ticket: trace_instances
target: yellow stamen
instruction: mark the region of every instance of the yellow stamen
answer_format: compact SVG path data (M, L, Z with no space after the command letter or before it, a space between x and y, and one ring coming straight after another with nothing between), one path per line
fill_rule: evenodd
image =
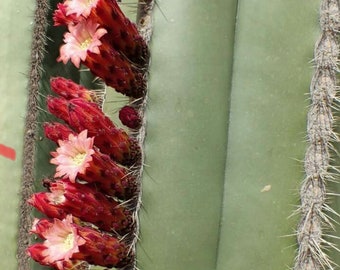
M87 39L83 42L81 43L80 48L84 50L85 48L86 50L91 43L92 42L92 38L89 38Z
M73 157L73 161L75 165L79 166L84 162L86 155L86 153L78 153L77 155Z
M65 239L64 242L64 246L65 250L69 250L73 248L74 242L74 237L73 233L69 233Z

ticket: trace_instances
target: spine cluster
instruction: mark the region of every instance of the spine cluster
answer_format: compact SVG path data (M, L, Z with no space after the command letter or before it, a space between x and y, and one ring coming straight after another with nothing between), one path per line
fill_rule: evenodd
M61 270L74 269L88 269L90 265L97 265L109 268L136 269L135 248L138 236L138 212L141 201L141 182L143 158L142 146L145 134L144 125L145 120L143 115L146 104L146 82L149 53L147 44L151 35L150 22L141 24L142 29L147 28L144 35L140 34L136 25L125 17L115 0L66 0L57 6L53 16L55 26L66 26L67 28L57 61L66 63L70 61L77 67L86 66L107 85L130 98L130 105L123 107L118 115L129 131L117 127L108 116L103 113L100 102L102 98L99 94L63 77L50 78L50 87L54 95L46 98L48 112L58 118L59 122L47 122L43 124L44 136L56 144L56 149L51 154L50 162L56 166L53 176L42 180L45 191L26 196L27 203L45 215L45 218L34 219L30 232L35 234L43 241L30 245L25 252L40 264ZM141 20L150 19L153 0L141 4Z
M300 191L301 205L299 211L301 215L301 219L297 229L298 252L295 263L294 270L310 270L333 269L333 264L331 260L324 251L329 247L336 248L333 244L328 241L325 236L325 228L333 228L332 221L332 215L336 214L326 202L327 189L326 186L328 181L334 181L334 175L336 168L330 163L334 142L339 142L339 139L334 130L334 120L333 111L337 108L336 104L337 100L337 81L339 46L338 35L340 28L340 4L338 0L322 0L320 11L320 19L321 35L315 46L314 59L315 65L315 69L310 88L311 103L308 114L307 133L307 148L304 161L305 177Z

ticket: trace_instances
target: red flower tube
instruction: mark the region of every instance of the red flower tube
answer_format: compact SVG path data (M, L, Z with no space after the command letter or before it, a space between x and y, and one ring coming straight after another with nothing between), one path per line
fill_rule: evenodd
M118 202L104 195L88 185L77 183L73 183L67 179L54 182L50 182L50 192L42 192L33 194L27 202L36 208L50 218L56 218L61 219L66 218L67 214L71 214L83 221L92 223L102 230L107 231L112 231L117 233L123 235L132 227L132 219L131 212L128 210Z
M62 61L65 65L70 59L74 65L79 68L80 64L81 63L85 64L91 71L95 75L104 80L106 84L114 88L119 92L125 95L137 98L144 96L146 91L146 83L142 72L138 68L133 66L129 60L122 54L117 51L108 44L106 39L101 37L107 34L107 30L103 28L99 28L100 26L96 21L89 19L80 22L74 25L68 25L69 32L65 32L64 39L65 44L60 47L60 55L56 61Z
M128 252L128 248L126 244L118 239L90 228L80 226L72 222L72 216L68 215L65 219L61 220L57 219L50 220L46 219L35 220L31 231L44 239L43 243L34 244L27 249L27 253L36 261L43 265L52 266L59 270L68 269L63 266L71 261L86 261L92 264L107 267L123 267L131 262L131 256Z
M93 138L87 138L87 130L83 130L79 135L75 136L71 134L68 139L64 141L60 140L58 142L59 146L56 150L56 152L51 152L52 158L50 162L53 164L57 165L55 177L60 177L69 178L71 182L75 182L76 178L92 183L104 193L113 196L126 200L131 198L136 193L136 183L134 177L130 175L128 170L118 165L107 155L101 153L93 147Z
M63 120L73 129L77 132L80 132L86 129L89 137L94 137L94 145L98 147L102 153L109 155L114 160L124 165L132 165L140 161L140 148L137 142L132 137L131 139L124 130L116 128L112 121L104 114L97 104L91 102L87 102L81 99L77 99L67 100L63 98L48 97L47 102L48 110L57 117Z
M65 4L59 3L57 5L57 9L54 11L53 16L54 26L60 26L72 24L76 24L77 23L81 20L83 20L83 18L81 17L79 17L75 14L73 14L67 15L67 7Z
M58 140L66 140L68 139L70 134L76 135L77 133L72 130L72 129L65 125L57 122L47 122L43 124L44 133L47 138L56 143L58 143Z
M67 99L77 98L81 98L89 102L95 102L97 103L98 98L95 92L96 91L89 90L86 88L76 83L71 80L61 77L55 77L50 79L50 85L52 90L57 94Z
M80 267L87 263L85 261L73 260L61 260L54 262L50 262L46 257L49 252L48 247L47 248L44 244L38 243L34 244L27 248L26 252L32 259L38 262L42 265L48 266L53 268L56 269L63 270L82 269L84 269ZM88 267L84 268L88 269Z
M66 0L63 4L59 4L57 9L54 13L53 17L56 25L66 25L75 24L82 20L93 20L108 31L106 37L112 48L122 53L131 61L136 64L143 66L147 63L149 56L147 45L139 33L135 24L130 21L124 14L115 0L96 0L92 1L80 0Z

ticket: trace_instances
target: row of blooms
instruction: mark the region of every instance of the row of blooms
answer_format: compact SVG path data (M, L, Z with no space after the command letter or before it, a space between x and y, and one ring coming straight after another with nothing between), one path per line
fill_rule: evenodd
M143 39L139 34L136 26L125 17L115 0L67 0L63 3L59 3L53 17L56 26L67 26L68 30L64 36L64 40L65 44L60 48L60 55L58 60L67 63L70 59L77 68L81 63L88 67L94 74L104 80L107 85L128 96L139 98L145 96L146 86L143 69L148 62L149 56L147 45Z
M35 220L32 231L45 240L43 243L34 244L28 248L29 255L42 264L60 269L69 269L83 260L89 263L109 267L120 267L130 262L132 254L129 254L127 245L118 239L130 232L134 225L132 213L123 203L133 198L137 191L136 181L125 164L131 166L138 162L140 153L138 144L124 130L117 128L95 102L86 99L94 93L69 80L59 77L51 80L51 89L63 96L47 98L47 106L49 111L60 119L64 120L65 124L54 122L44 123L45 136L58 144L56 151L51 152L52 157L50 162L57 166L53 179L44 179L44 185L48 188L48 192L41 192L33 194L28 203L54 221L48 221L47 219ZM69 93L63 94L67 89L74 89L78 91L76 98L70 98ZM65 89L59 85L72 85ZM91 227L79 226L85 223Z
M139 144L122 129L118 128L102 111L95 92L62 77L51 78L51 90L57 95L47 97L47 110L61 121L43 124L45 136L57 144L56 150L52 152L50 162L56 166L53 178L42 180L47 191L33 194L28 202L48 218L35 219L31 231L44 241L29 246L27 250L28 255L41 264L58 269L76 269L85 262L106 267L123 267L132 264L134 255L125 237L133 232L135 224L133 211L128 206L138 192L138 184L130 168L140 165L141 155ZM82 64L87 66L91 72L117 91L133 98L139 98L145 95L146 85L143 73L148 61L148 51L147 46L139 34L135 25L125 17L115 0L67 0L59 3L53 17L56 26L67 26L68 31L64 36L65 44L61 46L58 60L67 63L70 59L77 68ZM139 115L133 107L126 106L120 110L119 117L124 125L137 130L141 124Z

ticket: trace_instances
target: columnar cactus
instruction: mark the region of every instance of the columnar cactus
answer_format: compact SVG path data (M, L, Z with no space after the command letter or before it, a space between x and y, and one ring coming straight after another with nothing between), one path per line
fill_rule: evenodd
M321 37L315 49L315 76L311 75L312 46L317 35L317 8L320 0L298 1L221 1L205 3L195 0L166 0L159 2L155 12L155 39L151 47L152 57L150 91L147 115L149 119L145 161L141 146L145 133L146 84L149 54L148 43L151 29L150 10L154 1L140 0L138 6L138 28L123 15L115 1L100 0L83 3L79 0L51 1L52 11L50 25L56 24L46 42L54 45L58 57L48 52L45 58L50 60L42 64L44 46L38 46L39 53L33 53L31 86L40 104L31 101L30 106L41 109L38 119L30 114L25 140L31 147L26 152L25 175L32 166L32 155L36 158L37 176L31 175L25 179L36 179L36 185L47 189L23 193L23 199L47 217L32 222L22 219L20 227L36 235L39 243L30 244L26 252L43 265L59 269L88 269L90 263L95 270L114 266L129 269L166 270L283 269L288 266L297 269L336 269L332 261L339 264L339 258L329 247L336 247L337 235L328 234L327 225L336 228L336 199L328 199L333 193L332 181L337 177L337 160L332 151L337 148L336 117L332 115L337 107L337 64L338 1L323 0L321 10ZM311 101L307 130L307 152L305 156L305 181L300 189L301 205L298 212L302 221L287 218L299 201L297 190L303 177L302 166L297 160L303 160L308 85L312 76ZM47 14L46 1L38 0L37 24L42 26L34 44L43 44ZM95 91L90 72L108 86L107 102L103 103L104 91ZM27 255L19 251L19 269L40 269L38 265L26 266ZM141 206L140 177L144 163L143 204L138 220L136 213ZM112 121L103 110L119 113L119 119ZM112 98L110 86L118 90L119 102ZM139 249L135 248L138 230L141 230ZM297 242L292 232L297 227ZM24 239L20 247L28 244Z

